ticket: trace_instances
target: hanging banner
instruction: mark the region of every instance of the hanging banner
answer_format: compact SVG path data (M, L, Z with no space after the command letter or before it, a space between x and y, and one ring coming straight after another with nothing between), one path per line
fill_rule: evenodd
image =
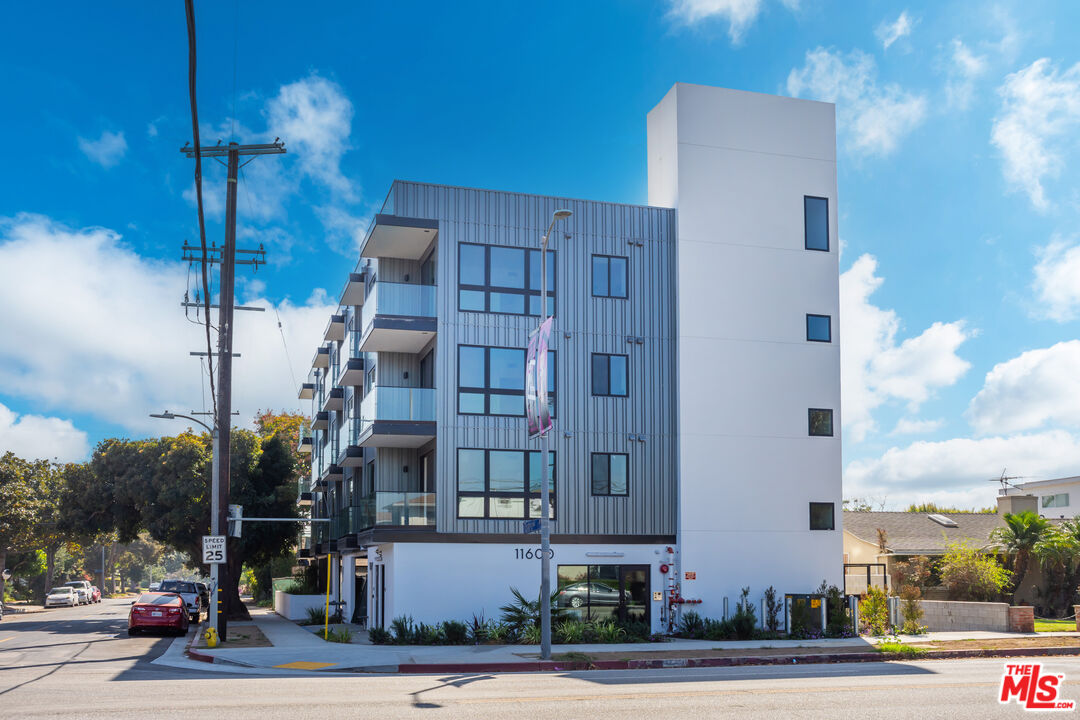
M527 351L526 374L526 409L529 440L541 436L552 428L548 391L548 351L549 339L554 317L549 317L539 328L530 335Z

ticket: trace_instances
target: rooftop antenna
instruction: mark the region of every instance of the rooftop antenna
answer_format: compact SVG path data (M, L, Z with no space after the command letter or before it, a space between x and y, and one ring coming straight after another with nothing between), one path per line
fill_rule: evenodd
M1007 468L1003 468L1002 472L998 478L990 478L989 481L994 482L999 482L1001 486L999 490L999 495L1007 495L1010 488L1021 491L1024 489L1014 484L1010 481L1022 479L1027 479L1027 476L1007 476Z

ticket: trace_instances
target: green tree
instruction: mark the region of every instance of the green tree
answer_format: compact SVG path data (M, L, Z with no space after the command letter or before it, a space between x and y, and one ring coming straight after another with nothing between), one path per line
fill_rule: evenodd
M46 591L53 586L54 580L56 556L60 549L71 539L71 535L61 523L61 517L64 489L64 475L67 466L48 465L42 468L41 472L34 477L34 491L38 501L38 509L33 534L35 542L45 555L46 567L43 588Z
M1008 585L1011 573L1000 565L995 556L985 554L965 540L957 542L946 544L946 552L940 562L940 574L943 585L947 588L950 599L973 601L997 601Z
M1043 537L1050 525L1048 521L1032 511L1025 511L1018 513L1012 513L1004 515L1005 527L996 528L990 535L992 545L1010 554L1013 558L1012 570L1013 574L1012 601L1016 602L1016 594L1027 573L1034 547Z
M1044 585L1041 591L1041 598L1044 603L1041 612L1049 616L1061 616L1069 611L1080 579L1080 520L1073 519L1062 523L1058 526L1049 528L1033 548L1033 554L1039 560L1043 573Z
M48 470L48 462L44 460L33 462L23 460L10 451L0 457L0 568L7 567L7 552L29 549L33 544L33 534L39 516L40 506L35 491L39 476ZM4 597L5 581L0 575L0 600Z

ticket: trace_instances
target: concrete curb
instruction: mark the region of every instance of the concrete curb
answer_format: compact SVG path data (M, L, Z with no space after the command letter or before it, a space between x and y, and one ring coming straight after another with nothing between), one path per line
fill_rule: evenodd
M544 661L522 662L435 664L412 663L398 665L397 672L406 674L580 671L587 670L630 670L676 668L727 667L762 665L821 664L978 658L1013 657L1080 656L1080 647L1053 647L1049 648L1025 648L994 650L971 650L929 651L914 657L898 653L867 652L805 655L749 656L714 658L675 658L651 660L631 660L586 662L578 661ZM364 671L358 667L352 671Z

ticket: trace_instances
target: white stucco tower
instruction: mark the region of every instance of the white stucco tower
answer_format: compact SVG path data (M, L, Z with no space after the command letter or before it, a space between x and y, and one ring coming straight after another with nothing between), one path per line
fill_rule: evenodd
M678 538L683 597L704 599L698 610L703 616L721 617L725 596L733 606L741 587L750 586L754 603L769 584L781 594L811 592L824 580L842 586L839 302L835 114L832 104L678 83L648 115L648 204L677 208Z

